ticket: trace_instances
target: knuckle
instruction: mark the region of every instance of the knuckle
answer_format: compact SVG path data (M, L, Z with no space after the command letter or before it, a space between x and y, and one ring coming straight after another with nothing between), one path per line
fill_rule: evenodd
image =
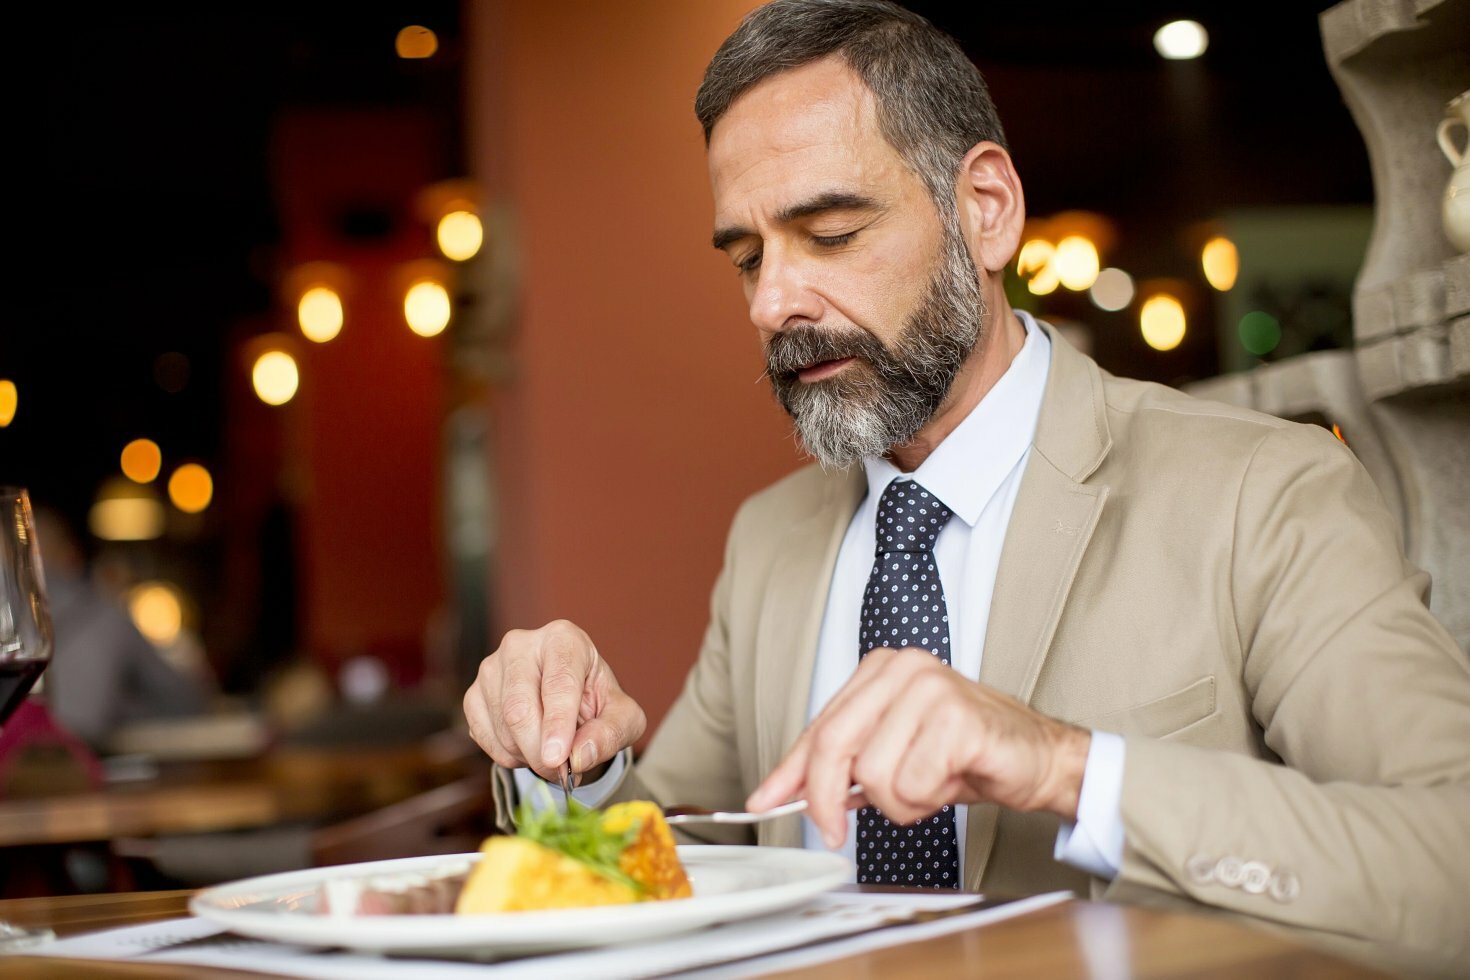
M823 755L828 755L840 753L845 749L847 740L844 733L839 730L835 724L828 723L815 730L812 734L812 747L815 753Z
M519 731L526 728L534 721L535 711L530 699L522 694L510 694L503 700L501 707L501 715L504 723L512 729Z
M499 674L501 663L498 651L482 659L477 670L477 683L491 686Z
M559 697L579 695L582 687L581 681L570 668L564 665L549 668L542 676L542 688L543 694Z

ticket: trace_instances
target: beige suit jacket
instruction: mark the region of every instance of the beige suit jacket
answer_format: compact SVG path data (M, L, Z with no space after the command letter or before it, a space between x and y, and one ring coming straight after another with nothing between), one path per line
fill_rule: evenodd
M1112 377L1050 330L1053 357L1034 447L1003 546L979 679L1056 718L1127 737L1122 813L1127 841L1122 868L1110 884L1052 860L1057 817L970 807L964 881L970 889L1022 894L1060 888L1131 902L1214 906L1283 925L1427 951L1420 964L1470 963L1470 670L1463 654L1425 608L1428 578L1404 561L1395 524L1353 454L1324 430L1186 396L1166 387ZM733 523L702 649L684 690L617 795L737 809L804 728L819 627L841 538L866 488L860 466L836 473L809 466L744 502ZM760 844L801 846L799 817L760 826Z

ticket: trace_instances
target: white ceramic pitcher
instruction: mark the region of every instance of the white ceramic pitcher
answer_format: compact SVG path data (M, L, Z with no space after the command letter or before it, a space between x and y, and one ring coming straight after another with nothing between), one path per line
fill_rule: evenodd
M1470 89L1458 95L1447 104L1445 117L1439 124L1436 134L1438 143L1444 154L1455 169L1445 190L1442 209L1442 221L1448 239L1460 252L1470 252L1470 138L1464 150L1456 148L1451 134L1457 126L1470 134Z

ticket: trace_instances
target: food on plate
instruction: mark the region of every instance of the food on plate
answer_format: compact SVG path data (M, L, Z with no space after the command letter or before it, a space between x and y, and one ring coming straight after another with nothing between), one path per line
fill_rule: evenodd
M621 803L599 812L573 802L567 815L548 805L539 814L523 803L515 836L492 836L483 843L479 863L450 859L429 873L391 873L328 880L316 895L317 910L326 915L480 914L635 903L689 897L693 892L677 853L672 833L657 805L643 800Z
M525 804L519 813L517 836L489 838L482 847L482 860L472 868L454 909L458 914L477 914L621 904L688 897L693 893L676 851L673 836L658 807L649 801L634 801L615 805L602 812L585 809L573 801L567 815L550 809L535 814Z
M389 874L328 880L318 892L318 909L323 915L369 915L446 914L452 911L470 871L470 863L462 860L448 862L427 873Z

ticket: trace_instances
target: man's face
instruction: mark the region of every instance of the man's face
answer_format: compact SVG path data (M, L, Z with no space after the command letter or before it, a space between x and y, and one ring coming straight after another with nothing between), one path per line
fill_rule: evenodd
M923 185L879 132L870 91L835 57L775 76L741 96L713 129L708 157L715 200L715 241L738 267L754 322L765 346L772 385L809 451L825 465L840 466L906 442L933 416L981 334L982 303L975 266L953 219L944 223Z

